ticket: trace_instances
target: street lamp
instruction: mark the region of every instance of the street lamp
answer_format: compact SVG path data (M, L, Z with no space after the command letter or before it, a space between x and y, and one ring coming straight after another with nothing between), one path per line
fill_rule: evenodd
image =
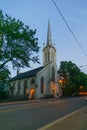
M59 83L60 89L59 87L59 92L60 98L63 98L63 79L59 79L58 81Z

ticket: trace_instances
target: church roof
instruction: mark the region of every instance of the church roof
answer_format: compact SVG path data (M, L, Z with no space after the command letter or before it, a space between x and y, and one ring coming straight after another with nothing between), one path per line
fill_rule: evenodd
M32 70L22 73L19 74L11 79L10 81L13 81L26 78L30 77L35 76L37 72L38 72L44 68L43 66L36 68Z

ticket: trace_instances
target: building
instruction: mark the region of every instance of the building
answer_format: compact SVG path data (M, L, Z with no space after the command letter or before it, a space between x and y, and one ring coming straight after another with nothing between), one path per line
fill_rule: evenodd
M47 37L47 41L45 46L43 48L43 66L41 66L32 70L22 73L19 74L11 79L10 84L9 91L9 95L12 96L24 96L30 99L35 98L33 99L43 98L45 96L52 96L57 97L59 92L58 81L57 67L56 58L56 49L53 44L52 41L51 30L50 25L50 21L48 21Z

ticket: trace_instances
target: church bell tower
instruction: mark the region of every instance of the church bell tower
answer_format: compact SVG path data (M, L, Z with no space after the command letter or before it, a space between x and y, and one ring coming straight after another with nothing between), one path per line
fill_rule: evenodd
M57 83L58 79L57 69L56 56L56 49L54 45L53 45L51 33L50 22L50 20L48 20L48 24L47 35L47 40L45 45L43 49L43 65L46 71L44 72L45 74L47 86L46 88L48 92L49 95L49 92L51 96L52 94L55 98L57 96L58 90L58 84L57 86L58 82Z
M45 47L43 49L43 66L46 66L48 63L53 62L55 65L56 63L56 50L52 42L51 30L50 25L50 20L48 20L48 24L47 37L47 41Z

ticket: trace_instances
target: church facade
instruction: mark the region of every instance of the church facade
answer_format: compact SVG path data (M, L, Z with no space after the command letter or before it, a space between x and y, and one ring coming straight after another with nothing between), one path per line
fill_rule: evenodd
M52 41L51 30L50 25L50 21L48 21L47 37L47 41L45 46L43 48L43 66L41 66L32 70L22 73L20 73L16 76L11 79L10 83L9 92L9 96L24 96L30 99L35 99L42 98L46 96L49 96L58 97L59 92L58 79L57 69L56 56L56 49L53 44Z

